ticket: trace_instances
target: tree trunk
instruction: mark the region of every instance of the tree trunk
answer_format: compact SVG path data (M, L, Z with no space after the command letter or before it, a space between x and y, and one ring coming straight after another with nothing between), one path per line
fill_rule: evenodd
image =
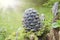
M47 40L60 40L60 29L58 28L54 29L53 28L50 32L50 33L47 34Z

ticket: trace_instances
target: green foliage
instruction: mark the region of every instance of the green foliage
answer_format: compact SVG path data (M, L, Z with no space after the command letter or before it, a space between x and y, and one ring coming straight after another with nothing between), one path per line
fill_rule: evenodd
M60 28L60 21L58 19L57 22L53 23L52 26L54 28Z
M52 7L55 2L60 2L60 0L49 0L47 3L43 4L43 6L48 7Z
M15 40L18 39L18 40L24 40L24 37L26 33L25 33L25 30L23 29L15 32L12 32L11 35L8 36L8 37L7 36L5 40ZM17 32L17 34L16 33ZM19 34L17 35L17 34ZM16 37L16 36L18 36Z
M7 30L5 28L1 27L0 28L0 40L5 40L5 39L7 36Z
M0 10L0 40L15 40L16 38L16 32L19 27L22 27L22 18L24 10L31 7L35 8L39 13L39 14L43 14L41 13L45 14L45 19L43 28L42 28L37 32L34 33L32 32L25 33L25 29L22 29L18 31L18 35L17 39L20 40L24 40L26 36L27 37L31 37L29 36L33 33L34 34L36 39L37 39L36 35L39 36L44 36L48 33L51 28L52 24L51 24L53 17L52 13L51 12L51 8L53 4L57 1L59 1L60 3L60 0L26 0L24 4L21 8L19 6L19 11L15 12L17 11L13 11L13 9L8 10L7 9L4 13L1 8ZM57 20L57 24L60 28L60 20ZM27 5L27 6L26 7L26 5ZM20 9L21 9L21 10L20 11ZM3 28L2 29L2 27L3 27ZM5 32L5 30L6 30L6 31Z
M44 27L42 27L39 31L35 32L33 32L31 31L26 33L24 28L21 28L21 30L18 30L17 34L18 32L18 37L16 33L17 32L14 32L10 35L8 37L7 36L5 40L15 40L15 39L19 40L23 40L27 38L29 39L31 34L33 34L35 39L36 40L38 40L37 36L42 36L43 39L49 31L51 27L50 28L51 24L45 24Z

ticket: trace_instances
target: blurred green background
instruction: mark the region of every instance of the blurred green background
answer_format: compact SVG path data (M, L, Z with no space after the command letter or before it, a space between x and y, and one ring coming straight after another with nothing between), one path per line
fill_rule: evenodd
M35 8L38 12L39 14L43 14L41 13L45 14L46 24L52 21L53 15L51 11L51 9L54 3L56 2L60 2L60 0L18 0L23 3L20 5L19 4L19 8L18 6L16 10L15 10L11 8L9 8L5 10L2 9L4 8L0 8L0 40L5 40L5 38L6 38L10 35L14 33L16 30L17 32L17 29L23 26L22 24L23 14L24 16L24 11L29 8ZM23 35L22 32L21 35ZM23 40L22 37L21 39Z

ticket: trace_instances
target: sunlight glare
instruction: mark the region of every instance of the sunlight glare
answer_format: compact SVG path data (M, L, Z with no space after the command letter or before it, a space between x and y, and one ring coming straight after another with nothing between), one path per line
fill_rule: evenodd
M10 7L11 8L15 8L22 3L18 0L0 0L0 8L6 9Z

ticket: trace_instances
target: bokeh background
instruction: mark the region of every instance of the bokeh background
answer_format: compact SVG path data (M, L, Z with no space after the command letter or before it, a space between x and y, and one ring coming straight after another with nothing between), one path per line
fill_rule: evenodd
M41 13L45 14L46 24L52 21L53 15L51 11L51 9L54 3L56 2L60 2L60 0L19 0L20 3L19 6L18 6L15 8L7 7L9 8L2 8L4 7L0 8L0 40L4 40L12 34L13 34L19 29L17 28L23 29L20 27L24 26L22 24L23 14L24 16L24 11L29 8L33 8L36 9L39 14L43 14ZM24 33L21 33L21 37L22 35ZM14 39L13 36L12 39ZM23 40L23 38L20 39ZM59 3L59 5L60 5L60 4Z

